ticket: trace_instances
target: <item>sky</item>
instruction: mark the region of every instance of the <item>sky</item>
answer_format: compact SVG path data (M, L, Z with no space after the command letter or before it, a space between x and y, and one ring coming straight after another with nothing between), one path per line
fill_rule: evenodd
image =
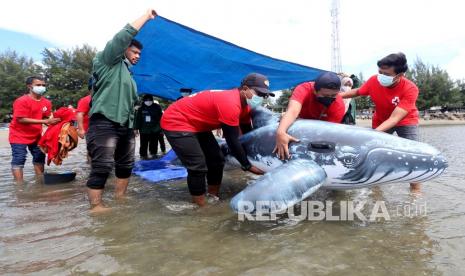
M289 0L285 1L269 0L195 0L134 0L130 1L112 0L81 0L77 1L57 0L16 0L2 2L2 15L0 19L0 52L6 48L17 49L34 57L41 54L36 44L46 47L70 48L77 45L88 44L102 49L107 41L127 23L132 21L141 15L149 8L153 8L162 16L190 27L257 52L270 56L326 70L331 70L331 21L330 12L331 0ZM446 69L453 79L465 79L465 19L463 15L465 8L463 1L455 0L432 1L428 0L391 0L387 1L373 0L340 0L340 32L342 68L344 72L357 74L362 72L366 79L377 72L376 61L391 53L402 51L407 55L408 62L412 65L419 57L423 62ZM15 39L13 35L5 30L27 34L30 46L23 40Z
M41 53L45 47L53 47L53 44L40 38L34 36L30 34L8 30L2 29L0 27L0 50L13 50L22 55L26 55L33 58L35 60L41 60Z

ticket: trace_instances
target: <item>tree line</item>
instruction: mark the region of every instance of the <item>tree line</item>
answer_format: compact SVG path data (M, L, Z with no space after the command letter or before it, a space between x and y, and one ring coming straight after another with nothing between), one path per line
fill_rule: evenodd
M47 48L43 50L41 62L36 62L31 58L10 50L0 53L0 120L7 121L12 111L12 105L14 100L25 93L25 80L28 76L35 75L44 76L48 84L46 96L53 104L54 108L71 105L76 106L78 100L87 94L87 84L92 68L92 61L98 50L90 45L83 45L68 49L53 49ZM465 102L465 80L454 80L450 78L447 72L437 66L428 65L418 58L407 73L407 77L416 83L420 91L417 105L420 110L424 110L434 106L457 108L463 107ZM271 107L279 109L286 108L292 89L286 89ZM374 105L368 97L360 97L356 99L358 109L366 109ZM358 78L360 83L364 82L363 74L359 74ZM162 107L166 107L170 102L161 100Z
M419 87L419 95L417 101L417 106L419 110L427 110L432 107L439 106L446 109L455 109L464 108L465 104L465 79L455 80L450 77L446 71L437 66L426 64L421 59L417 59L407 72L406 77L414 82ZM272 108L279 109L284 109L286 108L293 89L285 89ZM357 97L356 100L358 110L368 109L374 106L369 97ZM358 87L365 82L364 76L361 72L356 78L360 81L358 86L354 81L354 88Z

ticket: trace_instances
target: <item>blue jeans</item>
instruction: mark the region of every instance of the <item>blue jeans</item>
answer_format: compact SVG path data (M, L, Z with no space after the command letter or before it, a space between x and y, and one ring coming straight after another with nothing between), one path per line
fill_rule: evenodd
M33 157L33 161L32 159L34 165L43 165L45 162L45 155L36 144L10 144L12 149L12 158L11 165L12 169L20 169L24 168L27 156L27 150L28 148Z

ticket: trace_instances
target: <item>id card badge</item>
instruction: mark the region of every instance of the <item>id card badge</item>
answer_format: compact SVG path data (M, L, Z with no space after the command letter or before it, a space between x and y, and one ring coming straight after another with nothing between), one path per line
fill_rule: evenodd
M151 116L147 116L149 115L145 116L145 122L149 123L150 121L151 123Z

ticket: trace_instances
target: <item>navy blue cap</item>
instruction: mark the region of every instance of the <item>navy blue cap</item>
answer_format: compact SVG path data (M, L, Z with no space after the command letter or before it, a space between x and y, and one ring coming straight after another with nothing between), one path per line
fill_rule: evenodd
M330 72L325 72L321 74L320 74L315 81L315 90L319 91L319 90L323 88L335 90L340 90L341 85L341 81L339 77L336 73Z
M270 91L269 88L269 81L267 77L261 74L255 73L251 73L248 75L242 80L241 85L245 85L252 89L256 90L258 92L263 94L267 94L273 97L276 95Z

